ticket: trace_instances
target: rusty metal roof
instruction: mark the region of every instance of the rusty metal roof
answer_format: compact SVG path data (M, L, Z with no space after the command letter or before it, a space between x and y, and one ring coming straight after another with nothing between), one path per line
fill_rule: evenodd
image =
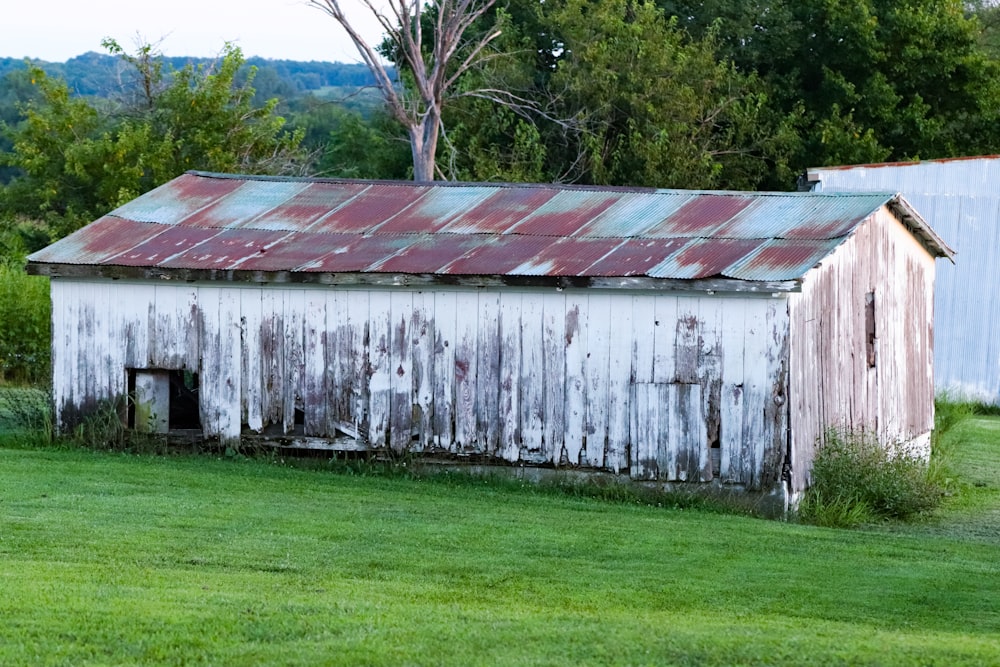
M427 183L257 177L189 172L117 209L80 230L29 257L29 263L217 270L501 276L698 278L723 277L749 281L795 280L802 277L877 209L887 204L935 256L951 256L951 252L899 195L880 193L766 193L711 192L545 185Z

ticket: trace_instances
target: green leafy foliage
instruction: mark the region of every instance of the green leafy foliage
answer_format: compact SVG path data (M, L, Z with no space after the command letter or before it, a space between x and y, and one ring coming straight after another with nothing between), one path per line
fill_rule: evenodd
M47 381L50 367L50 345L51 337L49 283L48 278L25 275L23 260L16 257L0 258L0 381L23 383L42 383Z
M40 67L28 68L33 94L21 107L22 121L6 125L13 148L1 161L17 170L6 190L3 202L6 211L45 221L55 239L189 169L247 173L298 173L306 157L300 149L301 134L284 131L284 119L274 113L277 100L255 106L252 69L240 85L236 80L244 59L239 49L228 45L217 63L166 72L161 56L145 45L132 56L110 41L105 45L125 63L124 86L114 98L99 104L72 94L64 81L48 76Z
M726 54L741 71L755 71L765 83L775 112L801 115L796 128L800 142L791 160L798 171L813 166L995 153L1000 141L996 120L1000 105L1000 62L983 47L981 23L966 16L966 5L960 0L903 1L887 0L804 0L761 3L754 0L733 1L665 0L660 3L694 35L719 32Z
M799 517L804 521L828 526L847 527L884 519L905 520L936 508L942 500L942 490L931 477L927 464L923 459L882 443L870 435L829 431L812 464L811 485L800 504Z

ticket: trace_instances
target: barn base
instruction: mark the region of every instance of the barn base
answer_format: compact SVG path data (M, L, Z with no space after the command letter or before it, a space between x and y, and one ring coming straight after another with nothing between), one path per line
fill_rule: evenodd
M234 446L247 452L280 451L292 456L296 454L306 456L327 452L330 456L358 454L375 461L403 462L413 474L431 476L453 473L465 475L508 478L538 485L569 486L585 484L600 488L641 488L653 492L685 497L705 499L746 514L775 519L788 518L789 497L784 484L779 482L770 490L748 490L744 485L724 483L717 479L709 482L669 482L632 480L625 470L622 474L592 469L515 464L498 459L480 456L457 456L444 452L407 453L400 455L370 449L365 441L346 436L332 439L294 435L283 436L244 434ZM196 437L193 431L172 431L165 436L170 445L181 447L194 446L223 447L219 440Z

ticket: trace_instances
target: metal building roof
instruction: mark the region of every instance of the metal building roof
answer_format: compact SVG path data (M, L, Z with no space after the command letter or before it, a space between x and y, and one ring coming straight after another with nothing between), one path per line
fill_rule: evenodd
M546 185L429 183L273 178L189 172L117 209L80 230L29 257L30 265L108 266L252 272L425 274L443 276L645 277L687 280L720 277L749 281L783 281L799 279L881 206L888 205L935 256L951 256L951 252L901 196L882 193L837 194L708 192Z

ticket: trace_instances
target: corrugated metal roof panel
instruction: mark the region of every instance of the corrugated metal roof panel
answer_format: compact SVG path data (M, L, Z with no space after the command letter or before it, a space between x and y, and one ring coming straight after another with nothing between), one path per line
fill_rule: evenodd
M327 232L365 233L386 222L415 202L428 191L429 187L418 185L393 185L381 183L373 183L354 198L315 224L310 231Z
M345 183L341 187L331 188L326 184L312 183L272 208L248 219L245 223L225 226L236 227L243 226L258 229L267 229L291 231L301 231L306 229L364 190L367 185L356 183Z
M289 233L274 244L263 248L264 252L254 256L252 266L254 270L265 271L312 271L308 267L319 262L326 255L336 255L359 238L354 234L327 234ZM320 268L319 271L329 270Z
M622 243L621 239L613 238L596 238L584 239L571 237L562 239L539 249L537 253L509 271L510 275L535 276L581 276L590 275L587 269L611 253Z
M371 264L366 270L387 273L410 273L414 274L435 273L457 257L462 257L481 243L481 239L464 235L407 235L403 238L410 242L395 253Z
M579 236L610 237L623 237L646 236L646 230L659 226L692 198L692 193L667 192L655 197L646 196L646 193L638 194L626 193L616 202L579 229L575 234Z
M283 181L255 181L248 181L242 186L219 198L183 219L182 225L214 228L237 227L247 225L255 218L282 204L306 187L306 183Z
M266 230L241 229L219 231L202 242L157 264L167 268L206 269L228 270L235 269L255 270L260 268L254 264L255 258L265 256L267 248L287 236L287 232Z
M42 263L85 264L108 264L108 260L144 241L168 229L167 226L129 220L107 215L29 257L30 261Z
M687 239L682 248L667 256L659 263L648 270L647 275L651 277L677 279L697 279L722 275L733 264L762 245L764 241L760 239L697 239Z
M505 232L552 198L559 191L552 189L517 187L497 187L491 196L472 208L462 212L440 231L460 234Z
M800 277L862 221L887 202L918 231L927 229L908 205L893 195L697 192L544 185L365 182L233 176L189 173L142 197L28 259L38 263L114 264L168 268L534 276L642 276L688 279L722 275L747 280L784 280ZM921 238L932 249L936 241L925 233Z
M543 250L557 241L558 239L546 236L525 236L509 234L496 236L487 236L472 250L441 268L440 273L454 275L525 275L513 273L514 269L527 265L540 255Z
M119 217L139 222L146 222L162 224L177 224L199 210L240 187L243 182L237 179L229 179L205 178L195 173L187 173L129 202L112 212Z
M725 194L711 193L698 196L693 195L671 215L659 223L655 223L642 232L640 236L656 238L686 237L690 238L715 236L718 229L734 216L753 202L753 196L745 194ZM769 203L764 204L769 208Z
M584 275L599 277L616 277L651 276L650 270L669 256L688 243L688 239L626 239L605 256L598 259L586 269Z
M595 216L600 214L622 197L621 193L613 192L582 190L565 190L558 193L511 228L509 233L543 236L554 236L559 237L572 235Z
M390 219L378 228L379 233L435 232L444 227L463 212L480 204L495 192L495 188L479 186L471 186L465 189L456 187L431 189L405 211L405 215L398 215Z
M144 241L137 239L130 239L132 246L116 256L108 258L107 262L117 265L132 266L153 266L162 265L167 260L175 255L187 251L208 239L220 233L218 229L190 227L182 225L160 226L161 232Z
M338 244L334 247L319 255L314 251L314 259L296 266L296 271L315 272L369 272L372 267L422 239L419 235L349 235L354 237L342 245ZM425 273L425 271L414 271L414 273ZM314 235L308 235L317 240Z
M742 280L756 281L763 280L787 280L799 278L805 274L841 243L843 239L817 240L789 240L775 239L764 243L744 257L738 260L721 273L725 276Z

